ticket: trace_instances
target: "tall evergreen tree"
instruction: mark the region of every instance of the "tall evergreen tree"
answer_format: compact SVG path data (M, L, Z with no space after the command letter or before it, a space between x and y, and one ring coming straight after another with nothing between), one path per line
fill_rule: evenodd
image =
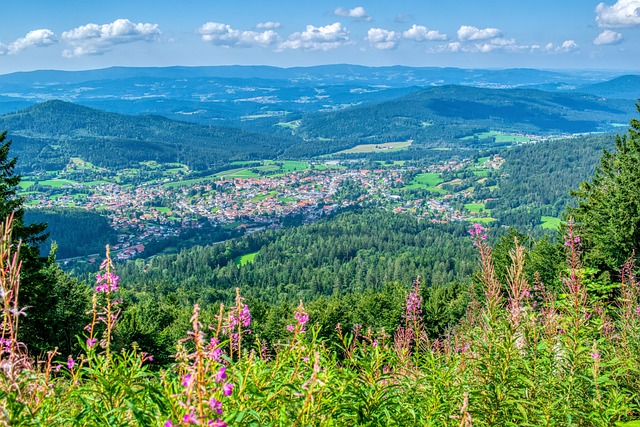
M580 232L587 262L606 271L616 272L629 256L640 249L640 120L632 118L627 135L616 137L615 151L609 152L605 150L592 180L581 183L579 189L571 193L577 198L577 207L568 209L568 216L573 217L577 224ZM636 105L640 113L640 104Z
M20 277L21 281L19 302L21 307L26 307L26 316L20 323L19 339L24 342L35 356L39 354L57 347L63 352L70 353L75 345L68 337L81 332L82 322L88 303L88 288L83 284L79 284L61 271L54 263L54 256L44 257L40 256L39 246L47 237L45 223L24 224L23 199L17 195L21 176L15 173L17 158L9 158L11 141L6 139L6 132L0 132L0 218L4 219L13 213L13 235L16 241L22 241L20 253L22 264ZM75 310L69 310L70 305Z

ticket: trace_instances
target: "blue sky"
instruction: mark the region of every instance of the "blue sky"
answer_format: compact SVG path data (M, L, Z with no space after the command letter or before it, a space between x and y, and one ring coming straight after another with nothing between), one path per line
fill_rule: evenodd
M113 66L143 66L256 64L287 67L339 63L348 63L377 66L395 65L479 68L515 68L640 70L640 0L539 0L535 1L477 0L364 1L356 2L207 0L162 1L140 0L79 1L75 0L23 0L2 5L3 20L0 29L0 73L41 69L89 69Z

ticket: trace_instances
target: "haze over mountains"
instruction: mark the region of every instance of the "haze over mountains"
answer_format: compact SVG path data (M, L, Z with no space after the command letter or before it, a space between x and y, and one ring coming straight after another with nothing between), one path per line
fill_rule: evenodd
M586 71L558 72L524 69L498 70L469 70L450 68L372 67L345 65L328 65L314 67L282 68L259 66L134 68L117 67L90 71L36 71L0 75L0 129L8 129L23 168L57 168L66 163L70 157L79 156L102 166L123 166L142 160L181 162L196 170L210 170L234 160L251 160L263 158L298 158L332 153L362 144L413 140L412 150L447 147L491 147L496 141L476 135L490 131L547 135L613 131L626 124L635 111L634 101L640 94L640 76Z

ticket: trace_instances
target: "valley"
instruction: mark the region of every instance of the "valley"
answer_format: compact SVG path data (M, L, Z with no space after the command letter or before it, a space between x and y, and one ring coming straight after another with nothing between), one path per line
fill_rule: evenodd
M117 259L155 255L143 249L151 242L176 237L189 230L202 228L205 223L245 233L253 233L269 228L280 228L289 223L306 223L328 216L352 206L373 206L398 213L409 213L421 219L439 223L474 219L492 221L488 211L477 207L466 209L470 202L480 202L473 197L474 188L485 187L488 179L498 174L503 159L496 155L475 160L465 159L429 164L422 162L367 162L360 160L265 161L230 165L232 169L192 179L193 172L182 164L142 162L138 168L113 171L76 158L63 170L23 176L20 193L28 209L83 210L96 212L107 217L118 236L118 243L112 246ZM475 177L462 184L462 180L454 178L446 182L440 177L453 174ZM95 254L85 254L92 259Z

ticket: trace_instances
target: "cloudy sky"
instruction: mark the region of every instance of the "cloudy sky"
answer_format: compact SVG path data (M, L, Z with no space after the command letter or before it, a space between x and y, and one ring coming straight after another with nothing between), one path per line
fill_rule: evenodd
M41 69L89 69L113 66L142 66L255 64L287 67L339 63L348 63L377 66L388 65L494 68L526 67L556 69L608 69L640 71L640 0L548 0L524 1L502 0L428 0L362 1L358 2L281 0L267 1L186 0L182 1L132 0L89 1L85 0L24 0L3 3L0 30L0 73Z

